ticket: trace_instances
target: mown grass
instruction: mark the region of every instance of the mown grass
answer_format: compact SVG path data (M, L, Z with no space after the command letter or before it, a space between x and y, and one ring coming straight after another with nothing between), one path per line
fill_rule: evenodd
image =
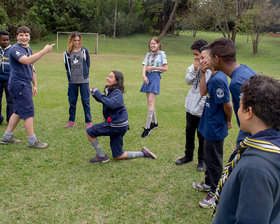
M63 49L59 49L47 55L35 64L38 75L38 95L34 97L35 109L35 131L39 139L49 143L49 148L42 150L34 150L26 147L27 140L22 121L15 130L15 136L26 141L17 145L0 146L0 223L196 223L211 223L211 210L198 208L198 203L205 195L192 189L191 182L203 180L204 174L196 171L196 149L194 162L183 166L175 166L174 161L183 155L185 142L185 115L184 100L190 88L185 82L185 70L192 62L193 58L189 47L194 40L189 32L176 37L167 37L162 40L163 48L167 53L169 71L162 76L161 85L161 93L156 100L156 110L160 127L147 138L140 138L147 111L145 94L139 92L142 83L141 72L141 64L147 49L147 43L151 36L141 35L112 40L106 37L105 48L100 50L100 54L91 54L90 85L103 90L105 77L112 69L124 72L126 89L125 101L129 114L130 129L124 137L124 150L141 150L142 146L148 147L158 156L158 160L140 159L117 161L112 160L108 137L99 138L101 147L109 156L110 162L106 164L90 164L88 160L95 155L85 136L85 126L82 106L79 99L77 107L76 127L66 130L62 128L68 120L67 81L62 56ZM238 61L247 64L259 73L279 78L280 60L279 50L280 46L280 39L264 36L260 46L260 55L251 56L251 45L244 34L237 37ZM233 149L238 130L234 118L233 127L225 141L224 147L225 161ZM102 121L102 105L91 99L91 107L94 123ZM36 52L47 43L55 42L54 36L40 41L31 42L31 45ZM221 36L219 33L199 32L197 38L204 38L210 41ZM4 133L7 123L0 125L0 133ZM85 40L84 45L92 51L90 44Z

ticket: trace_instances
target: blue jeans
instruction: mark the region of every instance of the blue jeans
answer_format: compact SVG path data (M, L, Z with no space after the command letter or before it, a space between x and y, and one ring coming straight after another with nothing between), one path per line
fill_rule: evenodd
M2 110L2 101L3 91L5 91L6 99L6 104L7 102L6 109L6 121L8 122L11 115L12 115L14 108L11 95L10 94L8 90L8 81L10 80L0 80L0 116L2 116L1 112Z
M78 92L80 87L80 94L85 116L85 122L87 123L91 122L90 100L90 94L89 87L89 83L75 84L69 83L68 90L68 99L70 107L69 110L69 121L75 122L76 109L76 105L78 97Z

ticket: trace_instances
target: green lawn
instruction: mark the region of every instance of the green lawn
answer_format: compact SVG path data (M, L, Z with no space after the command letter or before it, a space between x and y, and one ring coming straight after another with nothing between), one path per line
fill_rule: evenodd
M125 101L129 116L130 129L126 134L124 140L124 150L139 151L145 145L158 156L158 160L139 159L120 161L113 161L107 136L99 138L100 145L109 156L110 162L106 164L90 164L88 160L96 155L85 137L85 126L82 106L79 99L77 107L76 127L66 130L62 128L68 120L67 80L62 55L63 49L55 50L35 64L38 75L38 94L34 97L35 109L35 131L39 139L49 143L49 148L42 150L27 149L27 139L22 121L15 130L15 136L26 141L16 145L0 146L0 223L187 223L191 224L210 223L212 219L210 210L198 208L198 203L206 194L192 190L192 181L204 180L204 174L196 171L196 153L194 162L181 166L175 166L174 161L184 155L185 135L185 98L190 88L185 82L185 70L192 62L193 58L189 47L194 40L189 32L176 37L165 37L162 42L168 61L168 72L162 75L161 86L161 93L156 100L156 108L159 126L149 137L144 139L140 137L146 119L147 107L145 94L139 92L142 82L142 62L147 51L147 43L151 36L139 35L114 40L106 38L104 48L100 48L100 54L91 54L90 85L103 90L106 75L112 70L120 70L124 73L126 89ZM264 36L260 44L260 53L256 56L251 55L251 42L247 43L247 35L239 35L237 39L238 59L239 63L245 63L259 73L280 78L280 39ZM225 141L224 148L226 161L234 147L238 129L234 118L233 127ZM102 105L91 98L91 107L94 124L102 121ZM54 35L49 38L34 42L30 44L36 52L47 43L56 42ZM220 33L199 32L197 38L204 38L210 41L221 36ZM84 46L94 53L94 47L85 39ZM7 126L5 122L0 127L0 134L3 134Z

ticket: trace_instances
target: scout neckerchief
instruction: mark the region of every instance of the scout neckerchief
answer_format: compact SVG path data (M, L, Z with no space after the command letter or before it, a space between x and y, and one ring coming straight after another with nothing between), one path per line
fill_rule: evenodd
M267 136L264 136L260 137L256 137L254 140L254 137L246 137L245 140L240 143L240 147L238 147L238 151L236 155L227 163L224 169L216 190L215 195L215 202L213 206L213 215L214 215L217 209L217 204L218 206L220 196L225 183L234 168L239 161L244 151L249 147L257 149L268 152L280 154L280 148L270 142L266 141L264 141Z
M5 55L5 51L3 51L7 49L12 46L10 45L5 48L3 49L0 45L1 54L0 63L2 64L2 68L4 72L4 63L5 65L4 60L7 59L9 58L5 58L4 53Z
M27 57L32 55L31 54L29 43L28 45L24 45L19 42L17 42L21 47L25 48L27 53ZM36 73L35 68L33 64L31 64L32 68L32 70L35 74Z
M150 66L154 66L154 62L158 54L158 52L155 53L151 51L148 58L148 65ZM149 60L151 56L151 63Z

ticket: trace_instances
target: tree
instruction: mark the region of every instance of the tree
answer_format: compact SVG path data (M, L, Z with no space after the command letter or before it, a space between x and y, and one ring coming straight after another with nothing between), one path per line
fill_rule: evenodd
M187 5L188 0L178 0L180 1L174 0L145 0L147 1L143 1L143 6L145 13L146 17L150 19L150 23L154 29L159 31L159 33L163 33L162 32L168 23L168 20L170 24L166 33L174 34L174 33L176 26L176 12L186 8L186 3ZM176 2L177 5L175 9L175 12L170 21L169 20L170 18Z
M129 8L130 15L131 14L133 14L133 9L134 11L133 6L133 0L128 0Z
M113 38L117 37L116 36L116 31L117 23L117 19L118 5L117 7L118 3L117 5L118 1L119 0L115 0L115 4L114 19L114 27L112 39Z
M213 30L213 27L215 27L215 15L212 11L210 5L208 1L194 0L190 0L192 1L188 1L188 5L183 14L180 15L184 15L183 16L181 20L182 22L182 29L189 29L193 31L193 37L195 37L198 30Z
M9 18L5 10L0 6L0 29L3 30L7 28L6 25L9 21Z
M159 39L160 39L165 35L174 19L177 8L179 4L179 0L175 0L175 1L172 12L171 13L169 17L168 21L165 26L160 35L159 34Z
M225 37L232 40L234 42L235 42L236 36L240 22L243 16L246 12L247 10L251 8L255 1L253 0L210 0L211 5L210 7L215 14L217 24L223 35Z
M244 16L242 22L250 34L251 35L253 54L254 55L258 53L258 48L261 37L262 34L267 31L272 23L280 24L280 11L279 4L277 8L272 5L270 0L260 0L256 1L252 9L248 10Z

